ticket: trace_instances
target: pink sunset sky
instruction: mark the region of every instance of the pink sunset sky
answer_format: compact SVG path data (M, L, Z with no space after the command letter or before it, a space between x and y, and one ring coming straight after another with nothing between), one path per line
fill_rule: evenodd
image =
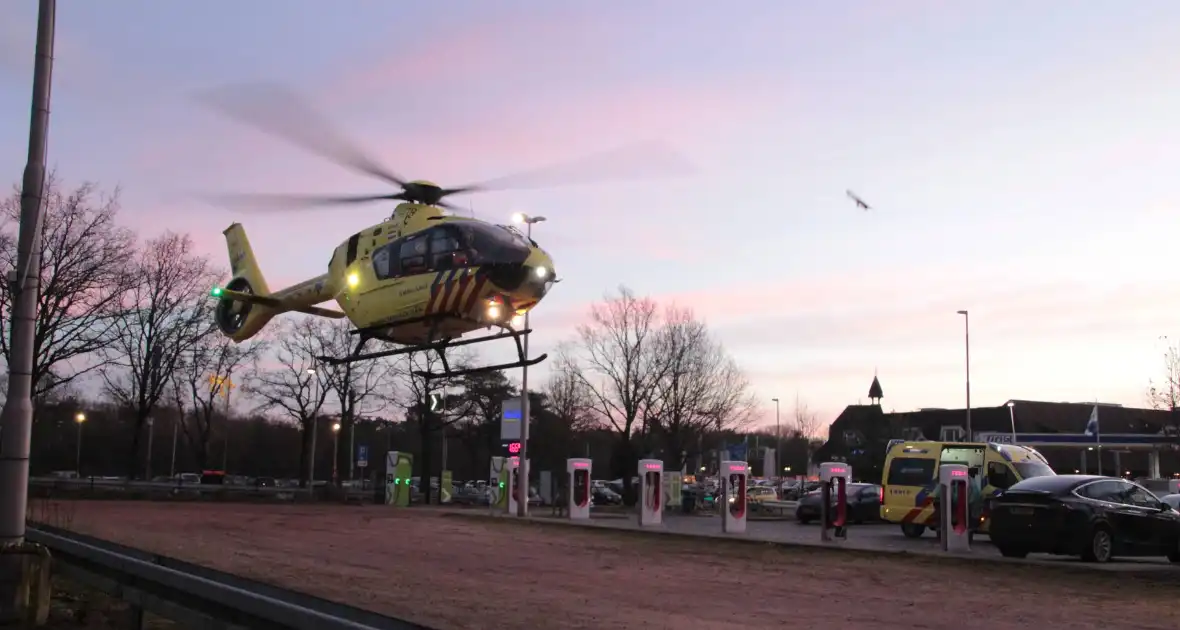
M646 139L662 141L696 167L690 176L471 196L476 215L505 220L514 210L547 216L533 234L554 256L564 280L534 315L534 349L551 351L604 293L624 283L640 294L695 308L745 368L772 421L772 398L801 398L830 422L846 404L864 400L875 369L883 382L887 409L963 406L963 308L971 312L972 403L995 406L1010 398L1143 404L1148 380L1162 373L1163 336L1174 332L1180 297L1167 278L1180 218L1174 173L1180 160L1180 4L1164 1L1018 5L983 1L743 2L740 9L702 2L399 2L338 5L307 0L181 3L110 0L100 3L60 3L50 158L62 177L124 187L124 220L148 236L169 228L189 232L218 263L226 260L220 231L237 219L245 225L272 288L323 272L330 248L391 210L378 206L269 217L204 205L192 193L234 192L384 193L383 187L204 110L192 98L197 91L247 81L277 81L304 92L348 134L401 175L457 186ZM36 2L0 6L0 169L17 182L24 164ZM863 213L844 195L852 188L875 208Z

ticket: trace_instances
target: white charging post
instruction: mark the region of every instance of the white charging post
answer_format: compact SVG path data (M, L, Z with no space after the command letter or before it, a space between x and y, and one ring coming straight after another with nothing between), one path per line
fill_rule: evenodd
M736 461L723 461L720 467L725 507L722 511L722 531L726 533L742 533L746 532L748 466L746 462Z
M1168 481L1168 494L1175 494L1180 493L1180 480L1173 479Z
M639 461L638 465L640 498L639 526L653 526L661 524L664 504L663 489L663 460L645 459Z
M591 478L592 460L583 458L572 458L567 460L568 486L568 512L570 520L584 520L590 518L591 485Z
M841 541L847 539L848 503L847 492L852 470L849 464L841 462L827 462L820 465L821 491L821 540L826 542Z
M948 552L966 552L970 550L969 496L969 477L968 466L961 464L942 464L939 469L940 497L940 538L942 549Z

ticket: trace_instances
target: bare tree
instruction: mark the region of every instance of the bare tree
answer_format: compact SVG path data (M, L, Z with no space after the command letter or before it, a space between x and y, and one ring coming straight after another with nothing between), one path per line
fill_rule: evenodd
M503 402L507 399L519 396L519 391L515 384L509 380L502 370L470 374L458 378L454 384L463 391L446 394L446 422L455 428L453 432L443 429L444 437L448 433L457 436L464 447L470 462L476 470L486 470L486 462L480 458L486 453L490 458L499 443L499 432Z
M380 358L332 366L325 366L332 388L336 395L341 413L341 436L354 436L356 419L364 413L376 413L387 405L388 401L379 395L389 379L390 362L386 359ZM325 326L327 335L323 342L326 356L341 357L348 356L354 349L357 340L350 334L351 324L346 320L339 320ZM353 439L342 439L337 442L338 458L343 450L344 457L340 460L349 464L348 479L353 478Z
M431 495L430 477L433 471L432 450L434 435L459 421L465 416L461 413L443 414L429 411L428 400L431 393L443 393L448 388L459 387L459 378L446 378L426 379L416 374L422 372L439 372L442 368L442 363L435 353L430 351L419 351L401 355L391 364L387 373L395 385L393 390L388 394L394 403L404 408L407 422L411 422L418 432L421 451L417 460L423 502L429 504ZM473 363L474 353L464 348L449 351L446 358L452 370L464 369Z
M595 418L592 412L592 399L584 381L578 375L578 366L570 361L573 355L566 343L558 347L555 364L543 391L553 412L560 420L568 425L571 431L581 431L593 428L596 424Z
M817 438L822 424L818 415L809 409L808 405L797 395L795 401L794 409L791 416L788 421L788 430L797 437L808 441Z
M691 446L694 454L699 454L702 434L710 430L739 429L750 422L755 404L746 377L721 344L711 336L705 323L695 317L691 310L674 306L667 309L658 339L658 352L665 362L650 411L645 421L661 437L665 447L664 461L673 469L680 469ZM699 438L692 444L692 437Z
M1151 380L1147 391L1147 402L1152 409L1169 411L1169 420L1163 431L1174 439L1180 439L1180 347L1169 343L1163 355L1163 378L1158 382ZM1161 338L1167 342L1166 337Z
M201 469L208 468L209 450L216 417L228 424L230 395L236 384L232 378L236 375L242 376L245 367L253 362L266 346L260 342L237 344L222 335L211 334L200 338L182 357L172 375L172 385L184 435L196 462ZM228 425L222 431L228 436Z
M210 266L207 258L196 254L190 237L169 232L146 243L130 266L134 281L119 305L124 314L115 320L113 344L105 351L107 362L100 370L107 391L119 406L134 412L134 424L127 462L129 475L134 476L139 468L140 440L143 427L164 394L173 374L184 356L207 335L215 331L207 290L221 274Z
M618 296L606 296L604 302L591 307L591 323L579 327L576 346L567 347L564 360L581 368L575 372L588 393L592 412L607 423L617 435L619 447L615 462L616 474L622 474L625 500L633 502L632 477L637 458L632 440L634 427L652 403L667 365L659 353L659 316L657 304L649 298L638 298L627 287L620 287Z
M262 408L277 410L298 423L302 430L299 468L301 488L312 482L310 465L314 458L313 439L318 429L317 419L330 393L333 381L330 370L319 364L317 357L325 355L326 340L331 336L330 323L315 317L293 317L284 321L275 334L273 362L266 366L261 359L257 360L244 385L245 392L261 400Z
M53 389L69 385L76 379L97 368L101 362L84 363L80 360L111 346L116 336L116 322L121 313L122 299L133 279L128 270L135 253L134 233L115 224L119 206L117 189L109 195L100 195L95 184L85 183L69 192L64 191L55 175L51 173L45 184L38 317L34 335L33 397L39 404ZM20 194L19 190L0 202L0 264L9 269L15 268L17 255L16 230L19 224ZM0 283L0 316L7 326L0 336L0 348L7 362L10 353L7 323L11 321L12 294L8 283Z

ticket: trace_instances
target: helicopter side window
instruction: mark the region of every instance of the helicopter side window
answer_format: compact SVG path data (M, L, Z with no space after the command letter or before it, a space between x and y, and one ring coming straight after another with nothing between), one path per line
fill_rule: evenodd
M403 240L399 250L399 260L402 274L410 275L427 272L427 240L425 234L418 234Z
M430 242L431 268L435 270L444 270L466 265L466 255L462 252L460 243L456 232L446 227L441 226L431 230Z
M401 245L400 241L395 241L377 249L372 256L375 274L378 280L382 280L394 277L400 275L400 261L397 255Z

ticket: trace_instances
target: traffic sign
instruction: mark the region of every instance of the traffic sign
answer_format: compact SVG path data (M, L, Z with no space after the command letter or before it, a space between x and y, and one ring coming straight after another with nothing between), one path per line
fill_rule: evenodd
M361 468L367 467L368 463L368 449L367 445L358 445L357 462L357 466Z
M434 412L440 411L443 407L444 402L443 395L439 393L431 393L428 397L428 407L429 411Z

